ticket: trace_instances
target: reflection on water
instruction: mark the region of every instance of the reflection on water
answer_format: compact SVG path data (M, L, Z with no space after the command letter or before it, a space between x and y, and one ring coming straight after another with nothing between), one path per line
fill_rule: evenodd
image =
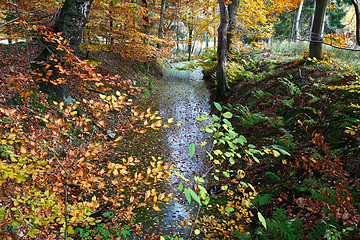
M194 157L190 160L189 149L189 145L194 142L196 146L203 141L209 141L210 135L204 132L199 131L200 128L211 123L206 121L200 122L195 118L204 112L209 113L211 109L210 102L210 94L202 77L203 77L201 69L193 71L180 71L175 68L183 65L180 62L170 69L166 69L163 79L159 84L155 94L159 104L160 116L166 119L172 117L175 122L182 122L182 126L171 128L166 132L166 138L163 142L163 148L167 154L166 161L172 166L177 167L177 171L187 178L193 180L195 176L202 176L208 169L208 160L205 147L197 147ZM189 208L188 203L182 194L175 194L180 202L172 202L168 204L165 211L166 213L161 221L163 226L168 226L183 220L189 219L193 210ZM166 191L176 193L180 178L174 174L166 188ZM173 229L169 226L168 230ZM184 228L183 233L187 232ZM186 186L187 183L182 182ZM179 227L175 228L179 231Z
M174 65L174 68L165 69L163 79L160 80L150 98L152 110L158 110L164 121L169 118L173 118L175 123L182 122L182 126L175 125L162 131L150 131L145 134L137 134L127 136L126 146L123 146L124 152L137 158L144 163L153 156L160 156L171 166L177 167L177 171L187 178L193 180L195 176L202 176L208 169L208 159L205 147L197 147L194 157L190 159L189 150L189 145L194 142L196 146L204 141L209 141L211 137L208 133L199 131L200 128L211 123L206 121L199 122L195 118L204 112L209 113L211 109L210 100L210 94L202 77L202 73L201 69L194 71L180 71L175 68L183 65L178 63ZM168 203L163 206L162 211L155 213L149 209L142 212L138 220L142 222L149 231L159 231L163 234L176 232L185 236L188 230L184 227L179 227L179 223L184 220L188 220L195 211L197 206L189 206L183 194L177 190L180 180L179 176L173 175L169 182L165 182L164 190L166 194L171 193L180 201L173 201ZM192 183L183 182L184 186L188 186L192 187Z

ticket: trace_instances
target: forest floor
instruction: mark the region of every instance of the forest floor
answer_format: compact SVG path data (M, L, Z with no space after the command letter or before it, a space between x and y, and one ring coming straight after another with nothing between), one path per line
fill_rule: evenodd
M358 85L359 77L352 68L334 58L318 64L301 57L292 61L276 61L280 58L265 50L257 53L240 55L232 61L242 63L242 68L237 70L230 85L228 96L221 104L234 114L236 118L232 121L237 133L244 135L249 143L259 147L272 146L283 151L277 156L265 156L257 164L250 158L235 167L246 171L246 181L250 182L260 193L254 202L258 210L272 223L268 231L272 237L278 239L322 238L319 236L338 237L342 239L360 239L360 173L360 111L359 107L360 99L359 88L352 92L340 89L334 89L330 86L343 86ZM253 239L259 236L259 225L251 225Z

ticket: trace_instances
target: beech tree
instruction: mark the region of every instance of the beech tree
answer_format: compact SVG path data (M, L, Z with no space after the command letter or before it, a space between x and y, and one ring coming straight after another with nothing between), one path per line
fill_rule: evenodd
M68 39L70 47L75 50L78 50L82 37L82 33L85 26L86 22L90 9L93 0L66 0L62 8L59 16L56 20L53 29L55 33L61 33L62 38ZM54 80L59 77L60 73L59 68L55 66L56 62L50 60L50 59L54 53L59 56L64 56L64 52L57 49L57 44L50 42L44 42L45 47L35 61L40 62L46 62L50 64L52 72L51 80ZM67 103L74 102L70 94L69 89L66 83L62 83L56 84L49 80L50 81L39 81L42 91L52 94L60 98ZM37 64L33 66L36 68L42 67Z
M220 24L218 30L218 41L217 56L218 60L216 72L216 79L217 85L216 96L217 100L221 100L225 97L226 93L229 89L227 82L226 70L227 54L227 37L229 22L229 11L228 6L223 0L219 0L220 16Z
M229 15L229 24L227 36L227 46L228 52L230 52L232 47L232 40L236 30L236 16L240 1L241 0L232 0L231 5L230 3L228 7Z
M295 42L298 42L300 37L300 33L299 29L300 19L303 7L304 1L301 1L301 2L296 12L296 15L294 27L294 38Z
M328 2L328 0L316 0L316 6L314 15L313 20L311 32L311 38L309 48L309 57L312 58L322 59L322 41L323 43L322 35L326 10Z
M163 39L164 33L164 28L165 14L166 4L166 0L162 0L161 2L160 11L160 17L158 33L158 37L159 39ZM161 46L160 42L157 46L159 49Z

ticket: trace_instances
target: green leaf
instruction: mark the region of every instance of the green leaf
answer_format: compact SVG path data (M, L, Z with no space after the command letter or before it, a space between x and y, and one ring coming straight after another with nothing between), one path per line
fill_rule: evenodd
M190 158L192 158L194 156L195 152L195 144L193 143L191 143L189 147Z
M194 179L196 182L203 183L206 181L202 178L195 176Z
M231 112L227 112L223 114L223 117L228 118L228 119L233 117L233 114Z
M177 189L180 191L184 190L183 189L183 185L181 181Z
M229 152L226 152L224 153L226 157L232 157L233 154Z
M125 239L128 237L126 236L131 236L131 234L129 230L122 230L121 232Z
M220 104L216 102L214 102L214 104L217 109L217 110L222 111L222 108Z
M200 115L196 117L196 120L201 121L207 120L208 118L207 117L203 115Z
M247 139L242 135L240 135L239 138L245 143L247 143Z
M191 195L188 188L185 188L184 190L185 196L189 204L191 203Z
M229 206L225 207L225 211L229 213L233 212L235 209L232 207L227 207Z
M214 151L214 154L218 156L218 155L222 155L223 154L221 150L218 149Z
M223 122L228 126L231 128L232 128L232 126L231 122L226 119L223 119Z
M233 157L231 157L229 158L229 162L231 165L235 164L235 159L234 161Z
M201 205L201 202L199 197L192 189L188 189L193 199Z
M230 177L230 173L227 171L223 171L223 175L228 178Z
M221 164L219 160L214 160L214 164L220 165Z
M267 228L266 223L266 221L262 214L261 214L259 211L257 215L258 215L259 222L260 221L265 228L266 229Z
M194 231L195 235L199 235L200 234L200 230L198 229L197 229Z
M291 154L285 150L280 146L276 145L272 145L269 147L273 147L272 148L277 150L281 152L282 154L286 155L291 156Z
M219 117L214 114L213 114L211 118L209 119L215 122L217 122L221 119Z
M240 181L240 185L241 184L246 187L248 186L248 184L242 181Z
M213 133L214 131L210 128L205 128L205 131L209 133Z

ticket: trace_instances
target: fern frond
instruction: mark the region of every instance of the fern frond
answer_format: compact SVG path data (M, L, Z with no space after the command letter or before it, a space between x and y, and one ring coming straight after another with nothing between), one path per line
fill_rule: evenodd
M272 202L273 198L272 194L265 194L263 195L258 195L253 198L255 199L252 199L252 203L257 207L260 207L264 205L268 204Z

